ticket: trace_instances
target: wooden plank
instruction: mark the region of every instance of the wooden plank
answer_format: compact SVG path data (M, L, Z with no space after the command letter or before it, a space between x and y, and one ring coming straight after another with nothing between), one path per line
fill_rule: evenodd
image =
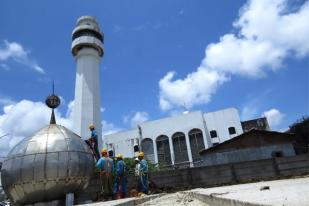
M276 158L276 160L278 164L290 162L301 161L307 160L308 162L309 158L309 154L305 154L303 155L299 155L288 157L284 157Z
M307 167L309 168L309 161L300 161L296 162L291 162L287 164L278 164L279 171L280 170L289 169Z
M267 165L269 166L261 167L249 168L235 169L235 172L237 176L241 175L252 174L264 172L271 172L275 174L276 173L274 168L273 165Z
M233 165L235 169L242 168L257 167L261 167L271 165L273 164L273 160L271 159L265 159L267 160L263 160L248 162L239 163L233 164Z
M294 169L284 170L280 171L280 174L284 176L290 176L290 175L294 176L298 175L309 174L309 168L296 168L298 169Z

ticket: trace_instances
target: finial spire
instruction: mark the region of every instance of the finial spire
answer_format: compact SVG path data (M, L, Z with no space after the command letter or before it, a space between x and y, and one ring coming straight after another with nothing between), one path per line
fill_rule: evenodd
M47 97L45 101L46 105L50 108L52 109L51 119L50 120L50 124L56 124L56 119L54 113L54 109L58 107L60 104L60 98L56 95L54 93L54 80L52 83L52 94Z
M52 93L54 96L54 79L52 82Z

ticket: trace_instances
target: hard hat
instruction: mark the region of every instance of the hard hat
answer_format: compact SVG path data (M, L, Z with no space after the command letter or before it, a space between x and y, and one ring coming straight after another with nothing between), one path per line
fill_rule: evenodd
M103 153L106 154L107 154L107 148L106 150L105 148L101 150L102 155Z
M96 127L92 124L90 124L89 127L89 129L94 129Z
M144 152L139 152L138 156L140 157L144 157Z
M115 157L118 158L123 159L123 155L121 154L119 154Z

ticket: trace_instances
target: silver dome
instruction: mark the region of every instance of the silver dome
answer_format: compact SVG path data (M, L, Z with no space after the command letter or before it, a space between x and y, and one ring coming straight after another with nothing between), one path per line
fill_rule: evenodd
M23 140L12 149L8 155L7 159L3 162L1 175L3 188L12 201L18 204L28 204L53 200L64 199L66 194L74 192L87 186L93 173L94 165L94 161L93 156L85 142L79 136L62 126L54 124L50 124L42 129L33 136Z

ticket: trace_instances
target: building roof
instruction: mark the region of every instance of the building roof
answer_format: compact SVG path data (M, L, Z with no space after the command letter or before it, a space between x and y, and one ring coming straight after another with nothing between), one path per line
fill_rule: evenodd
M291 143L293 142L295 137L294 134L289 133L285 133L273 131L269 131L252 129L253 130L251 130L233 138L222 143L207 149L201 150L199 155L203 155L216 152L230 151L231 150L248 148L265 146L266 145L270 145L286 143Z

